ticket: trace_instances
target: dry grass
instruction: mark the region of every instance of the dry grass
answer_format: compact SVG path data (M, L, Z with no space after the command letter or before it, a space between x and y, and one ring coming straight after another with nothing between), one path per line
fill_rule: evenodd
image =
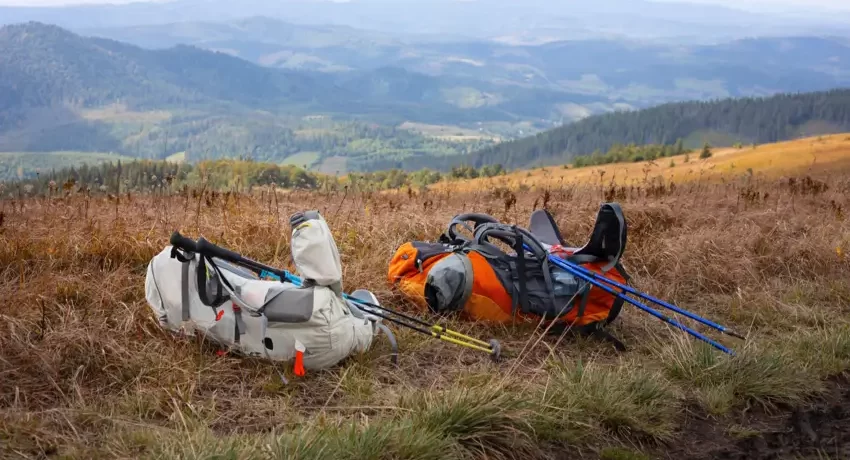
M276 196L190 193L151 197L75 196L2 201L0 235L0 457L7 458L482 458L527 458L596 452L601 458L644 458L640 452L679 444L685 408L695 407L707 414L723 414L756 404L767 410L806 403L824 389L825 379L850 369L848 259L850 227L846 217L850 184L841 173L778 180L728 177L726 181L658 186L649 182L624 188L570 185L537 191L515 189L397 194L291 192ZM405 309L411 306L385 283L387 263L396 246L410 239L434 239L453 215L465 211L488 212L504 220L525 224L534 207L548 206L571 244L584 244L601 200L613 198L622 203L631 229L624 262L638 288L749 334L748 345L722 339L741 353L736 359L718 355L628 304L613 330L630 348L624 355L595 340L548 338L518 358L518 352L538 338L529 327L490 327L449 320L450 326L478 337L501 339L508 357L495 365L486 356L398 329L402 353L398 370L389 361L383 339L364 356L355 356L340 366L281 385L274 366L261 360L216 355L214 345L172 337L157 327L144 300L144 269L175 229L193 237L200 235L255 259L290 269L287 217L296 210L319 209L328 219L343 255L345 289L371 288L386 305ZM750 429L735 420L732 432Z
M519 172L496 178L484 178L456 183L441 184L440 187L466 191L498 186L537 188L567 187L573 184L594 184L606 186L639 186L647 183L664 184L690 182L721 182L737 176L745 176L756 174L761 178L771 180L782 176L817 173L837 168L845 169L850 161L850 133L814 137L759 146L746 145L739 148L714 149L712 157L704 160L699 159L699 151L690 154L658 159L651 162L623 163L577 168L551 167Z

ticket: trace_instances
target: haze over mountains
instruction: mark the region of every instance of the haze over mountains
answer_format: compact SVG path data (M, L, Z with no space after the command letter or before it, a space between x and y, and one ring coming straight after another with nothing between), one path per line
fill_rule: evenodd
M476 151L475 164L486 162L493 142L518 138L610 111L641 109L672 102L817 91L850 86L850 15L813 13L792 17L704 5L616 0L564 4L550 1L461 0L353 0L346 2L307 0L227 2L220 0L178 0L172 2L42 8L0 7L0 39L0 151L56 151L113 152L150 159L179 155L188 160L239 156L304 165L330 172L428 164L430 158L457 159ZM568 142L569 151L546 154L560 160L614 142L656 142L626 130L604 128L611 138L595 143ZM671 130L684 136L717 128L695 125ZM532 152L527 160L499 151L515 167L538 160ZM735 139L734 131L713 139Z
M809 8L789 12L749 11L713 5L636 0L561 1L537 0L281 0L272 2L263 0L177 0L165 2L143 2L124 5L100 5L42 8L13 7L0 9L0 22L13 23L33 20L55 24L74 29L120 27L190 21L225 22L252 16L266 16L302 24L323 25L328 24L343 25L395 34L419 34L513 41L528 39L532 41L597 38L674 38L678 40L699 41L773 35L844 34L850 28L849 13L842 15Z

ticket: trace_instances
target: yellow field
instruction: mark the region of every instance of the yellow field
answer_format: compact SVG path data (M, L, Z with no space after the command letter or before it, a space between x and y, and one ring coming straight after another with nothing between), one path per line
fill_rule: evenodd
M653 162L623 163L578 168L550 167L518 172L495 178L485 178L458 182L440 183L433 187L441 189L472 190L497 186L515 187L522 185L534 187L551 187L566 183L602 182L606 184L629 185L660 180L680 182L692 180L716 181L733 176L750 174L749 169L756 175L776 178L784 175L802 173L808 170L825 170L850 162L850 133L808 138L752 147L714 149L712 158L700 160L698 151L687 155L690 161L686 162L686 155L658 159Z

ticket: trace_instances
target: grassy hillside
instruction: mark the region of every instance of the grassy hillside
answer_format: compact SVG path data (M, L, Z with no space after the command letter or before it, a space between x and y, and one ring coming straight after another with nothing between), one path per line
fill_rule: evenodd
M735 349L737 357L723 355L627 304L609 330L628 345L619 353L605 341L568 335L543 335L531 324L499 327L425 315L386 283L387 264L397 246L412 239L436 239L457 212L488 212L507 222L526 223L533 209L547 206L571 243L581 244L588 238L602 195L594 182L551 186L547 192L477 189L447 193L376 194L351 187L344 191L221 193L196 188L158 187L155 195L123 194L120 202L97 192L0 201L0 360L0 449L7 457L64 458L457 459L596 458L600 459L843 458L850 447L848 435L850 348L850 276L847 168L795 177L796 183L826 186L790 187L787 180L744 180L727 172L727 182L659 188L640 184L618 196L630 228L623 263L639 289L746 334L746 343L722 336L681 317L676 318ZM287 215L307 209L319 209L327 219L343 258L346 290L371 289L383 303L478 338L501 340L503 361L392 325L401 346L398 367L391 364L386 337L378 335L369 351L325 371L295 377L291 364L240 358L205 341L163 333L145 301L145 267L153 256L164 249L173 230L206 238L265 263L291 268Z
M711 158L699 159L700 149L687 154L661 158L648 162L619 163L575 168L571 165L540 168L515 172L504 176L438 184L433 187L469 190L503 187L528 187L539 189L563 186L567 184L593 184L605 186L635 186L651 184L666 184L696 181L715 182L730 178L755 175L762 178L775 179L783 176L846 169L850 164L850 132L839 134L813 137L771 144L754 145L743 145L739 147L713 148Z

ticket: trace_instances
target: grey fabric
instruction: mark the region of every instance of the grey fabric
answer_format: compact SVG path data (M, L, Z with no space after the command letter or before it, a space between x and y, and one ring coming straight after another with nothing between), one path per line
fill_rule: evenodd
M190 261L184 262L182 263L181 274L181 287L182 321L187 321L190 316L190 309L189 286L190 279L189 278Z
M472 288L472 266L464 254L453 254L437 262L431 269L428 274L425 287L427 299L432 309L439 312L459 310L463 307L471 294Z
M392 352L392 360L394 364L398 364L398 345L396 339L394 335L391 331L386 325L378 323L377 325L377 329L385 334L389 340Z
M529 231L541 242L551 246L560 245L564 245L564 242L561 240L559 231L550 217L550 215L544 210L538 210L531 215L529 227Z
M301 323L310 320L313 313L314 297L314 288L298 288L288 287L282 284L282 286L269 289L266 298L266 302L263 307L263 312L270 323Z
M259 277L254 273L248 270L218 258L213 258L213 263L221 269L223 269L247 279L259 279Z
M379 301L372 292L364 289L357 289L349 297L360 301L375 305L379 305ZM347 300L350 310L355 317L359 319L368 319L363 310L371 311L370 307L358 303L354 300Z
M464 279L464 285L462 297L459 305L465 305L472 293L473 288L474 274L472 263L466 255L462 254L456 254L460 259L464 269L465 274Z

